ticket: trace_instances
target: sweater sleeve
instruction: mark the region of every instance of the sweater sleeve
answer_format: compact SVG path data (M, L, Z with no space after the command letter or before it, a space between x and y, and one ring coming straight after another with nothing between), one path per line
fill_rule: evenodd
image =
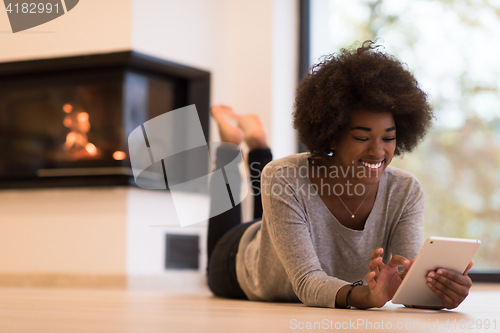
M416 257L424 241L423 228L425 211L424 200L424 193L418 181L413 177L411 176L409 189L407 190L405 203L400 217L391 236L389 247L390 251L393 255L397 254L402 256L409 260L411 260ZM404 266L399 269L404 271Z
M306 200L308 188L295 186L285 177L279 177L275 171L270 177L265 177L262 190L263 206L266 218L266 222L272 244L287 274L293 289L298 298L307 306L330 307L335 307L335 299L339 289L350 283L328 275L322 268L314 247L304 206L300 199ZM269 172L269 168L264 173Z

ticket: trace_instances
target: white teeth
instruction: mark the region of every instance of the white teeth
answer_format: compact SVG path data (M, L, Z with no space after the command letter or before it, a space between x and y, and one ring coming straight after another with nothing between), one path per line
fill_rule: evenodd
M382 161L377 164L373 164L367 163L363 161L361 161L363 165L364 165L370 168L375 169L379 168L382 164L383 161Z

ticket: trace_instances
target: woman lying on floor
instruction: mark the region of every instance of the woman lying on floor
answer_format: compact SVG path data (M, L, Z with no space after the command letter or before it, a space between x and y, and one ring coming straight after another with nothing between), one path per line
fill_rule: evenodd
M212 114L218 124L222 141L238 144L244 139L250 149L248 161L255 204L254 221L242 224L240 205L210 219L208 235L208 284L214 294L222 297L266 301L300 301L309 306L363 309L382 306L392 298L412 263L423 243L424 195L417 179L408 172L389 166L393 157L412 151L424 137L432 121L433 113L426 96L409 70L396 59L380 50L373 42L368 41L354 51L344 50L325 59L302 81L297 91L294 115L294 124L300 139L311 151L273 161L261 124L255 115L237 116L228 106L213 106ZM444 269L442 275L432 271L428 277L428 287L441 298L445 308L455 308L465 299L472 284L467 272L472 266L472 261L464 274ZM231 125L231 117L239 125Z

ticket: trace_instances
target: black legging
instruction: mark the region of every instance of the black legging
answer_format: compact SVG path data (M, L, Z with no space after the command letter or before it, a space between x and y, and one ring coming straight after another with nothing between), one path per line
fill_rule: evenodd
M250 172L251 185L254 197L254 220L243 224L241 222L241 205L237 204L231 209L209 219L207 247L208 258L207 273L209 287L215 295L228 298L246 299L247 297L241 289L237 281L236 274L236 265L235 261L238 248L239 242L244 232L248 227L262 218L262 204L260 192L260 177L264 166L272 160L272 155L270 149L265 149L251 150L248 155L248 161ZM223 147L217 150L216 169L223 167L225 163ZM235 177L233 183L238 183L239 176L236 172L231 175L227 175L228 178Z

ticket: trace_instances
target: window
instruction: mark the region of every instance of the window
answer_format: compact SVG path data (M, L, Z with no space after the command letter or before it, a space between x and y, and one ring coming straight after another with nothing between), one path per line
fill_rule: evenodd
M500 272L500 206L500 63L497 50L500 46L500 1L394 0L309 0L310 8L309 27L309 65L317 63L320 56L335 52L356 42L380 37L379 44L384 45L387 51L406 63L429 96L438 118L426 139L415 151L393 161L392 165L409 171L419 179L426 195L425 235L481 239L482 244L474 258L475 264L473 271Z

